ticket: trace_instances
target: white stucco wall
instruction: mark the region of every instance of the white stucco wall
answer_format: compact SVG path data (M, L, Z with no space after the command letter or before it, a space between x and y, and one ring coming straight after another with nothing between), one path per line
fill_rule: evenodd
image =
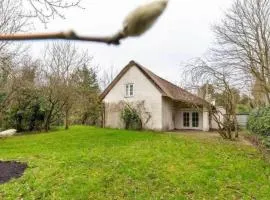
M162 99L162 112L163 120L162 118L163 124L163 130L174 130L175 128L174 120L175 116L175 109L174 102L168 98L164 97Z
M112 104L116 104L121 101L132 102L144 101L144 105L147 112L151 113L151 117L149 121L144 128L158 130L162 130L162 96L160 92L135 65L129 69L111 90L104 98L104 103L108 105L105 109L105 127L118 128L123 128L123 124L120 116L122 111L118 109ZM125 97L125 85L129 83L134 83L134 96L129 98Z
M215 108L219 111L217 113L219 114L215 114L216 118L219 119L218 121L223 122L224 120L223 114L224 115L226 114L226 110L222 107L217 107ZM215 119L215 117L212 116L211 125L211 129L219 129L218 124Z
M186 112L199 112L194 109L190 108L179 108L176 110L175 119L175 128L178 129L186 129L199 130L203 130L203 112L200 111L199 114L199 127L195 128L188 128L183 126L183 113ZM191 120L191 116L190 114L190 118ZM191 124L191 121L190 122Z
M210 129L210 124L209 113L208 109L204 108L203 111L202 116L203 114L202 120L203 118L203 128L202 126L203 131L209 131Z

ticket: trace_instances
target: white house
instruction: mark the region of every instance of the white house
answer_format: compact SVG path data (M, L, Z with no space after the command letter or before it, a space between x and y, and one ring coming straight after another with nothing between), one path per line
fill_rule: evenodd
M212 108L208 102L165 80L134 61L131 61L118 75L104 91L101 95L101 98L104 103L104 110L103 123L104 127L119 128L124 128L124 124L121 118L121 114L123 107L126 103L138 106L139 110L143 108L143 128L147 129L158 130L190 129L208 131L211 127L209 112L208 108Z

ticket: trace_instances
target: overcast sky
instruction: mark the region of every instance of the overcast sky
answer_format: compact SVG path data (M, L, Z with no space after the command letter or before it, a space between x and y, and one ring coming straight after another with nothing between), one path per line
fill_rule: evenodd
M211 45L213 41L213 35L211 31L211 25L220 20L225 10L229 7L232 1L228 0L170 0L169 4L165 12L151 30L141 37L124 40L120 46L109 46L101 44L78 42L77 43L80 48L88 49L90 54L94 56L93 64L98 64L101 68L108 69L111 65L120 70L131 60L135 60L160 76L175 83L179 83L181 79L181 65L194 57L198 57L203 55ZM139 5L149 2L151 0L83 0L81 5L85 8L84 10L77 8L69 10L65 12L66 19L57 19L50 22L45 30L43 25L37 26L37 31L60 31L70 29L74 29L78 34L93 35L109 35L114 33L120 29L124 18L128 13ZM44 47L45 42L34 42L33 50L34 56L40 56L40 50Z

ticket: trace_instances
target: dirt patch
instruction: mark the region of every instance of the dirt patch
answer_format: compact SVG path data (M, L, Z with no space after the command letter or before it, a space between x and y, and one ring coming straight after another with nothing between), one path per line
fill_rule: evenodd
M14 178L18 178L22 176L24 172L27 167L27 164L23 163L21 163L13 161L0 161L0 184L2 184L7 182Z
M200 139L208 139L212 138L216 139L220 139L222 138L219 133L215 131L205 132L201 131L187 130L178 130L171 132L167 132L170 134L183 135L185 136L192 137ZM239 132L239 138L235 139L237 140L234 140L244 145L253 146L253 145L248 139L244 137L244 133Z
M191 137L200 138L198 139L213 138L220 138L221 136L216 132L207 132L191 130L175 130L177 131L167 132L170 134L181 135Z

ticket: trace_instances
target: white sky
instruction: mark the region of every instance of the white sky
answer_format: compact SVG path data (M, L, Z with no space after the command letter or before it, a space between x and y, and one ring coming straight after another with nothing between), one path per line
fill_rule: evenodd
M175 83L179 83L181 79L181 64L195 57L202 56L212 44L213 40L213 35L211 31L211 25L220 20L225 10L230 6L232 0L170 0L169 4L166 11L152 29L139 38L134 38L123 40L121 46L109 46L102 44L80 42L76 42L80 48L88 49L89 53L94 56L93 64L98 64L101 68L107 69L113 66L119 70L123 68L130 60L134 60L148 68L158 75ZM129 12L138 6L150 0L83 0L82 5L85 9L84 10L77 8L66 11L65 14L66 19L57 19L49 23L45 31L42 25L38 26L36 32L47 31L60 31L73 29L79 34L94 35L109 35L118 31L121 27L122 21ZM40 52L46 43L44 42L33 42L33 55L37 56L41 55Z

